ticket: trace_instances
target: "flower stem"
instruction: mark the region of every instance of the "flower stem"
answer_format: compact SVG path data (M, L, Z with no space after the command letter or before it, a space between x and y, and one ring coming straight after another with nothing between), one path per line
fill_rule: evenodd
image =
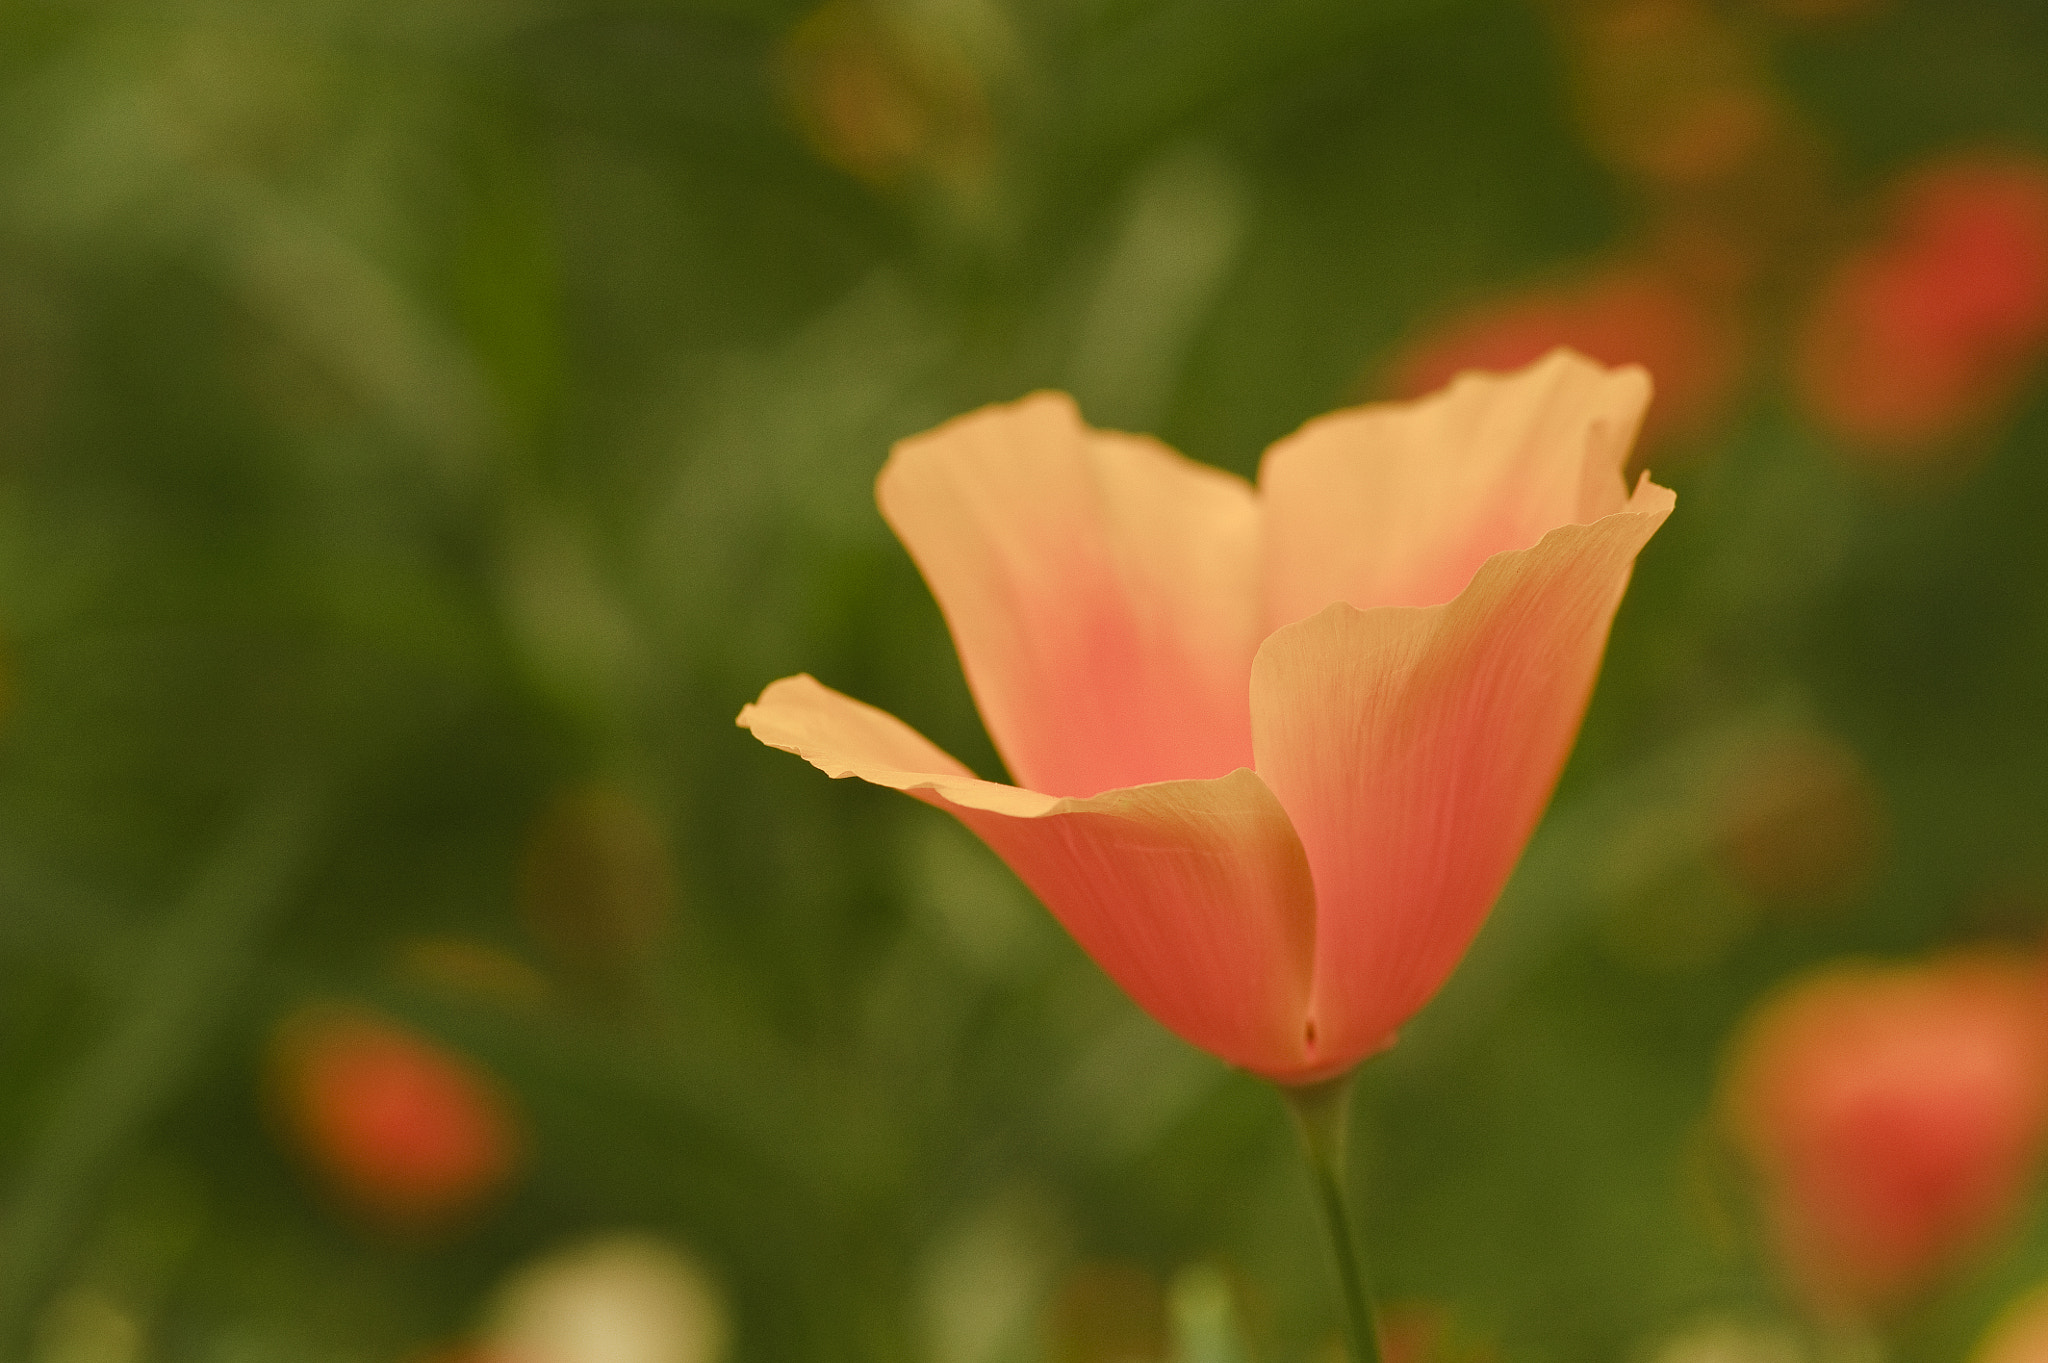
M1280 1090L1294 1118L1330 1238L1344 1307L1346 1331L1352 1363L1382 1363L1378 1326L1345 1191L1343 1175L1352 1077L1350 1073L1322 1083L1298 1087L1282 1086Z

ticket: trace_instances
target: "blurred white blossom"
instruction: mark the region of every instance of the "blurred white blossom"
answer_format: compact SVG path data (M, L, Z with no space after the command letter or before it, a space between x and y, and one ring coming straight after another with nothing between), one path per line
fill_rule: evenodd
M543 1257L515 1273L501 1288L484 1333L484 1355L508 1363L718 1363L728 1355L729 1325L719 1292L703 1271L678 1251L653 1237L621 1233L586 1241Z

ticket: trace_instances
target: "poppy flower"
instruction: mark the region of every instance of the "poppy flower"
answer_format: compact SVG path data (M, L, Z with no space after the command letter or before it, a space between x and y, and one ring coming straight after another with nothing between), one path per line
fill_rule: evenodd
M1738 1039L1724 1077L1723 1106L1733 1138L1762 1177L1778 1256L1814 1308L1830 1314L1869 1314L1897 1307L2008 1222L2026 1192L2048 1125L2048 1000L2037 962L1984 952L1958 955L1920 966L1839 965L1806 977L1759 1010Z
M1547 800L1579 724L1634 558L1674 505L1669 490L1621 475L1650 393L1647 376L1560 352L1512 376L1467 375L1426 401L1368 406L1321 417L1266 452L1257 488L1138 436L1089 429L1066 396L1047 393L974 412L898 445L878 480L878 502L939 600L979 709L1018 786L986 782L895 718L800 675L771 684L738 723L826 771L900 789L952 813L992 847L1134 1000L1186 1040L1261 1076L1298 1085L1336 1076L1387 1044L1455 966L1507 879Z

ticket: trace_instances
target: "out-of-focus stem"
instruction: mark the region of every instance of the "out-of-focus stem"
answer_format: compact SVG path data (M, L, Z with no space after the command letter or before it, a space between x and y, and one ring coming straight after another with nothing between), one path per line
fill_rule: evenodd
M1344 1187L1345 1154L1352 1075L1348 1074L1316 1085L1281 1088L1300 1135L1318 1201L1328 1229L1343 1303L1347 1336L1352 1363L1382 1363L1378 1325Z

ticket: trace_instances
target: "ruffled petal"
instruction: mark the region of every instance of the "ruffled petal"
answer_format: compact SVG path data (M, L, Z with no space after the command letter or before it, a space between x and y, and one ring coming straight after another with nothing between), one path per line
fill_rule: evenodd
M1074 797L1166 779L1221 776L1252 761L1247 696L1251 660L1260 638L1257 599L1259 517L1253 493L1241 479L1194 463L1150 439L1089 429L1065 394L1041 393L1016 403L984 408L898 445L876 484L881 510L922 570L949 624L970 686L997 748L1022 786Z
M1361 608L1437 605L1455 598L1485 561L1497 553L1530 547L1555 526L1591 522L1619 510L1629 498L1621 473L1650 395L1649 377L1638 367L1610 370L1562 349L1512 375L1464 374L1441 393L1416 402L1369 405L1319 418L1268 450L1259 475L1264 508L1263 621L1269 632L1340 601Z
M893 717L798 675L774 683L738 719L766 744L796 753L834 777L853 776L910 793L955 815L982 838L1043 901L1081 945L1135 1001L1182 1038L1241 1067L1276 1078L1300 1077L1312 1068L1304 1040L1316 914L1307 858L1277 799L1256 774L1241 769L1216 779L1168 782L1110 791L1091 798L1061 798L975 779L963 766Z
M1312 1013L1319 1059L1347 1063L1381 1048L1447 977L1495 901L1550 795L1590 696L1609 628L1638 552L1673 508L1673 494L1644 480L1623 510L1595 522L1552 529L1531 548L1488 559L1461 595L1428 608L1332 606L1269 637L1255 661L1251 695L1258 771L1284 806L1307 851L1318 899Z

